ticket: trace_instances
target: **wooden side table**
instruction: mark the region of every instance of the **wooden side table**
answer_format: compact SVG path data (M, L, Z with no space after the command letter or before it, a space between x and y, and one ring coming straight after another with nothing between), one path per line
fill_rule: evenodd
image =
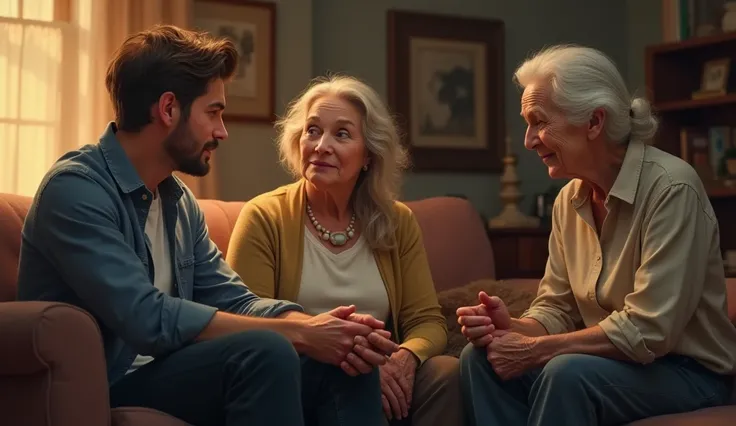
M496 279L529 278L540 278L544 275L548 254L548 243L550 232L549 227L541 227L537 228L521 228L517 229L505 228L489 228L487 232L493 249L496 274Z

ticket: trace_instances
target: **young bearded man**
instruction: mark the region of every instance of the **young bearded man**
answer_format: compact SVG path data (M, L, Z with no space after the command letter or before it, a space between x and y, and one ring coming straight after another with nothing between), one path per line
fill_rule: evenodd
M198 425L377 425L383 420L378 372L350 377L349 352L374 365L383 364L386 355L398 349L383 329L383 323L369 316L355 314L355 307L342 307L315 317L307 316L297 304L257 297L229 267L208 235L204 217L192 193L171 173L178 171L196 176L208 174L211 155L228 136L221 116L226 105L225 84L232 78L237 65L237 52L232 42L169 26L159 26L127 38L109 65L106 82L116 115L97 143L66 154L48 171L37 193L23 229L17 299L67 302L91 312L101 328L108 370L111 406L146 406Z

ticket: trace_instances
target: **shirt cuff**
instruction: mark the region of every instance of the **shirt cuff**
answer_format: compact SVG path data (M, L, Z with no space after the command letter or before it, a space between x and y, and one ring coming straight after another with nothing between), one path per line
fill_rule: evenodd
M429 340L422 338L417 337L406 341L398 346L409 351L418 359L418 363L417 367L419 367L429 358L428 353L433 345Z
M261 298L248 307L247 313L245 309L238 313L242 315L248 315L246 314L267 318L274 318L288 311L293 311L304 312L303 307L297 304L292 302L266 298Z
M187 343L195 339L210 322L217 311L217 308L211 306L198 303L189 300L176 298L180 304L179 313L176 324L181 343ZM172 296L171 300L175 300Z
M520 319L529 318L536 320L544 327L549 335L554 335L566 333L572 331L566 325L563 320L559 319L557 315L537 306L536 308L530 309L526 311L519 317Z
M614 345L632 360L645 364L653 362L656 356L646 345L646 343L638 328L631 322L626 312L615 311L598 324Z

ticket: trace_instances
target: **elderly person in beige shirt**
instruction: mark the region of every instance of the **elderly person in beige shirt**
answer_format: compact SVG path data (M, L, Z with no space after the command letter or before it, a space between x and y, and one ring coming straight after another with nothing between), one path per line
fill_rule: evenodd
M511 318L502 300L481 292L478 305L458 309L458 320L470 342L461 355L461 377L467 414L472 425L614 425L662 414L687 411L726 403L736 362L736 330L727 317L724 272L719 244L718 224L701 180L689 164L648 144L658 127L646 99L632 98L613 62L598 50L576 46L555 46L538 53L520 66L514 76L523 90L520 113L528 125L524 147L537 153L553 178L571 178L555 200L547 266L536 299L520 319Z

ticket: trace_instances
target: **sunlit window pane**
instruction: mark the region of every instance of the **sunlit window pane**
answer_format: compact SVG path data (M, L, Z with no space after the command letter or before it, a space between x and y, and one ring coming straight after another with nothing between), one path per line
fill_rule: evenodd
M20 118L24 120L31 120L56 121L59 113L60 78L61 50L61 35L59 29L46 27L29 26L25 27L23 42L23 58L21 66L23 71L19 83L21 96L20 107Z
M45 173L60 154L61 132L60 124L62 84L62 54L67 27L54 23L54 0L0 0L0 16L12 19L0 21L0 193L12 193L30 196L34 194Z
M22 0L23 13L21 18L25 19L47 21L52 21L54 18L54 0ZM13 0L2 0L5 1L15 1Z
M23 24L13 24L5 22L0 22L0 94L0 119L7 118L17 118L19 111L19 86L18 84L20 77L23 30Z
M0 17L15 18L19 17L19 0L2 0L0 3Z

